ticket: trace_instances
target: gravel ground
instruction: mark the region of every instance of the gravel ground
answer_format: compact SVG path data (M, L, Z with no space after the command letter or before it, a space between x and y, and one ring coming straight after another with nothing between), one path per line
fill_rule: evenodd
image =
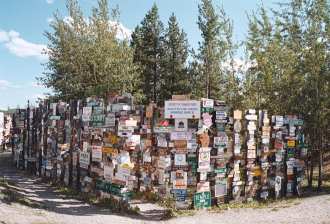
M15 203L10 204L0 201L0 223L5 224L12 224L16 223L23 224L88 224L115 223L113 224L128 223L176 223L183 224L224 223L246 224L251 223L255 224L278 223L292 223L296 224L305 223L312 224L316 223L325 224L330 224L330 195L323 195L294 200L295 202L270 208L254 209L249 208L233 209L215 213L204 211L198 211L195 215L175 218L165 221L160 221L162 209L158 206L151 204L138 204L142 211L142 216L126 216L118 214L113 214L109 210L96 207L77 200L70 199L66 199L55 193L53 188L47 184L41 183L34 177L29 177L17 171L10 167L10 154L5 153L0 155L0 175L11 181L15 182L17 187L24 196L45 206L45 209L37 209Z

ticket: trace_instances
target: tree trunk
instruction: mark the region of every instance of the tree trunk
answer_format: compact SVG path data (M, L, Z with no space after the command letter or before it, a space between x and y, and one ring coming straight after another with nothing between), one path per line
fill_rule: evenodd
M313 152L311 152L310 165L310 170L308 180L308 187L311 191L312 188L313 176L313 167L314 169L313 164Z
M323 151L321 147L319 150L319 163L318 178L318 191L321 191L322 183L322 179L323 163Z

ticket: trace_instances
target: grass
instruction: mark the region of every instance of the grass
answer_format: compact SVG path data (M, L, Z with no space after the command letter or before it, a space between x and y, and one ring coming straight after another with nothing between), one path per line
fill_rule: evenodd
M33 208L44 208L44 205L39 202L32 200L28 198L18 191L20 191L21 190L17 188L14 183L10 183L2 177L1 179L0 177L0 199L4 202L9 204L14 203L20 204L26 206Z
M254 201L242 203L243 202L235 202L227 204L222 204L211 208L210 211L213 212L221 212L226 210L235 209L249 208L256 209L270 208L272 210L277 210L281 208L286 208L291 206L300 204L301 199L297 198L286 198L277 200L270 199L266 201Z
M117 213L132 215L138 215L139 213L139 208L137 207L131 207L127 202L120 200L118 200L113 197L100 199L98 198L94 195L83 193L70 188L61 186L54 192L56 192L65 198L71 198L85 202L102 208L106 208L111 210L112 212Z

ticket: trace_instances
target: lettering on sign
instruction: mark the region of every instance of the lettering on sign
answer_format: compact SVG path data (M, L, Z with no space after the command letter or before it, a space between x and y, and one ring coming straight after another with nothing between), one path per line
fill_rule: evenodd
M92 152L92 161L99 162L103 161L102 160L102 146L91 145L93 146L91 146Z
M194 207L198 209L201 208L210 208L211 206L211 192L209 191L207 192L203 192L195 193L194 198Z
M200 117L200 101L196 101L193 100L189 101L165 101L165 118L168 119L184 118L189 119L196 119Z
M79 159L80 167L86 169L88 169L89 163L90 165L90 152L88 152L82 151L81 153L80 151Z

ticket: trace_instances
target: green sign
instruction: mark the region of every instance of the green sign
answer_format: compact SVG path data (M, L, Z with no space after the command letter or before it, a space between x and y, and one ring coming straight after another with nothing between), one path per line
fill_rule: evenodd
M114 184L113 184L109 182L98 180L96 182L96 190L103 191L103 192L111 194L117 196L125 198L129 198L131 196L131 192L122 192L122 188L124 188L118 185Z
M202 109L201 107L201 112L204 113L211 113L215 110L213 108L203 107Z
M198 209L203 208L210 208L211 206L211 192L208 191L206 192L195 193L194 198L194 207Z
M223 174L227 172L227 171L226 167L222 167L224 168L218 168L214 169L215 174L216 173Z
M104 125L105 123L105 115L103 114L94 114L91 116L90 125L90 126L95 127L99 127Z
M61 118L62 117L58 116L53 115L48 118L51 120L60 120Z
M196 174L197 172L198 165L197 161L197 157L188 157L187 160L189 166L191 166L191 170L193 174Z

